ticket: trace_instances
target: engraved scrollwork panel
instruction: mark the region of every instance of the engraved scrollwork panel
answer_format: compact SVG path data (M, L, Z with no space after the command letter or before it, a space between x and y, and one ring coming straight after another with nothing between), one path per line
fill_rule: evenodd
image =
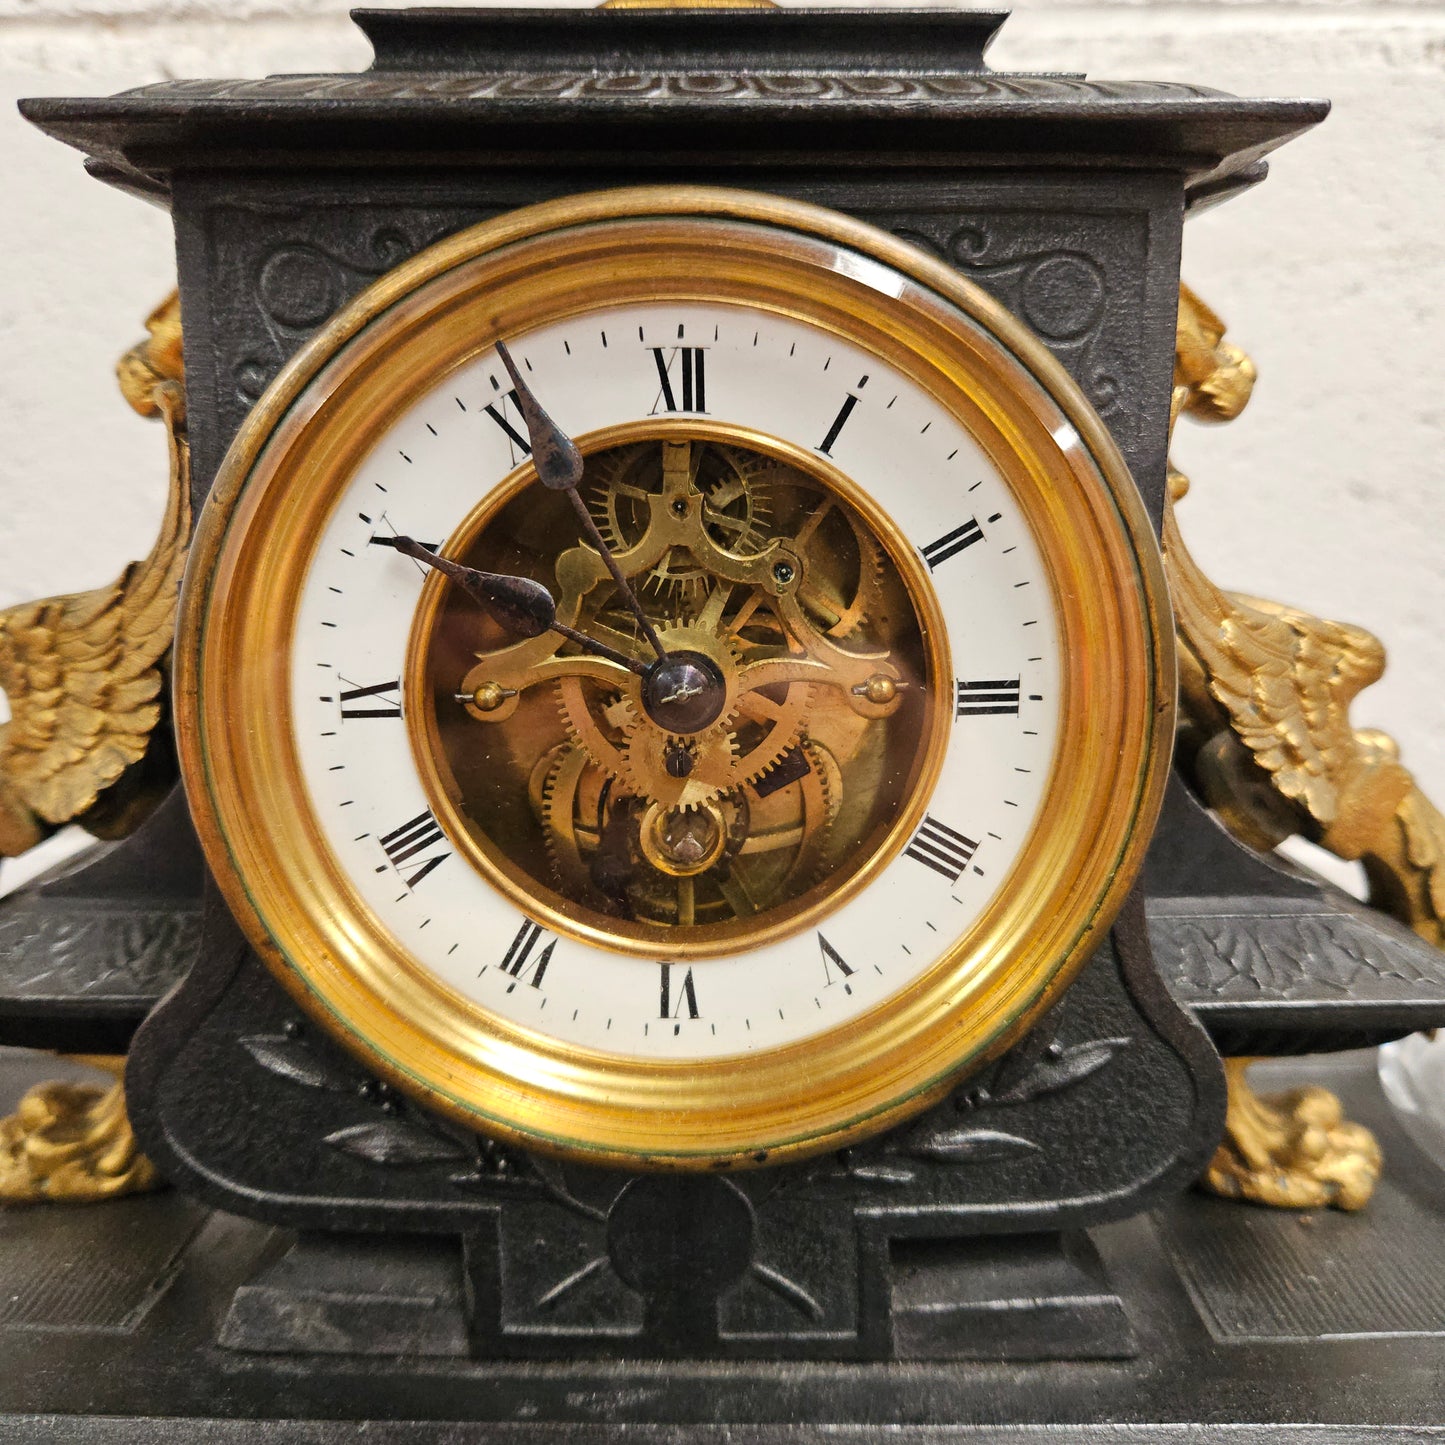
M595 102L620 95L660 102L693 98L724 99L739 106L800 97L833 102L878 100L942 104L961 101L992 102L1074 99L1081 101L1143 100L1168 103L1220 96L1217 90L1177 83L1092 81L1081 77L976 74L898 75L671 72L640 70L605 73L577 71L516 75L506 73L313 75L245 80L169 81L131 92L131 96L192 103L245 100L278 102L430 100L507 100L539 97Z
M1141 217L1002 210L961 216L943 212L864 217L948 262L982 286L1042 339L1082 386L1093 405L1126 447L1138 437L1142 417L1129 399L1141 395L1136 358L1140 350L1137 319L1142 313L1142 283L1147 261L1147 228Z
M479 207L432 209L410 205L317 204L300 211L228 202L211 208L206 218L210 257L213 334L226 340L217 359L219 425L227 441L288 358L345 303L373 281L425 247L496 211Z

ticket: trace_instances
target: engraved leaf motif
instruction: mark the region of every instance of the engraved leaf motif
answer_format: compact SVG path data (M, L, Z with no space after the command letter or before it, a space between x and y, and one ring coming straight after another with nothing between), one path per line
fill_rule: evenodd
M459 1144L396 1118L348 1127L326 1135L323 1142L335 1149L373 1163L393 1167L416 1166L467 1157Z
M970 1127L958 1127L937 1130L910 1141L907 1152L916 1157L947 1163L983 1163L1038 1152L1040 1146L1030 1140L999 1130Z
M1004 1090L993 1095L989 1102L1000 1104L1021 1103L1072 1087L1107 1066L1118 1052L1130 1046L1132 1040L1127 1037L1114 1037L1089 1041L1068 1047L1051 1049L1026 1075Z
M283 1035L253 1035L240 1038L240 1043L260 1066L298 1085L335 1092L351 1092L356 1086L356 1079L329 1068L303 1041Z
M883 1164L864 1164L851 1167L849 1171L850 1178L867 1182L902 1185L912 1183L915 1177L914 1171Z

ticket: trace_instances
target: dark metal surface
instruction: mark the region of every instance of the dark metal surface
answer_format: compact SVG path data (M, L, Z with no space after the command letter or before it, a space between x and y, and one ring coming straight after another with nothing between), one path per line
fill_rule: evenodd
M1273 1086L1319 1080L1342 1093L1350 1113L1380 1133L1388 1162L1380 1194L1365 1214L1274 1214L1188 1195L1147 1216L1092 1230L1091 1237L1126 1306L1141 1349L1136 1359L1079 1363L920 1362L905 1364L575 1362L538 1364L366 1355L286 1359L222 1349L213 1340L235 1293L290 1242L259 1225L214 1215L184 1252L168 1287L130 1333L0 1327L0 1440L288 1445L356 1439L358 1421L370 1421L364 1438L394 1445L602 1441L689 1442L839 1442L1046 1441L1326 1445L1440 1439L1440 1380L1445 1377L1445 1321L1436 1314L1433 1333L1406 1339L1393 1332L1398 1319L1382 1313L1352 1337L1223 1341L1212 1333L1160 1239L1163 1233L1188 1274L1194 1260L1233 1255L1237 1265L1216 1310L1248 1308L1258 1220L1289 1227L1313 1242L1303 1264L1329 1279L1366 1281L1382 1230L1405 1233L1423 1259L1445 1232L1445 1175L1412 1148L1379 1095L1369 1055L1271 1065ZM147 1211L164 1211L163 1196L136 1202L139 1216L115 1247L149 1250ZM90 1228L85 1211L51 1210L80 1253ZM11 1216L10 1248L23 1250L26 1222L41 1216L26 1209ZM1325 1290L1301 1275L1295 1285L1322 1298ZM1426 1294L1401 1300L1419 1318Z
M1400 924L1279 858L1264 858L1230 836L1175 775L1146 867L1149 931L1157 964L1175 997L1191 1009L1225 1055L1281 1054L1363 1047L1438 1025L1445 1013L1445 955Z
M99 1053L124 1053L134 1032L158 1000L191 966L200 944L204 864L179 785L135 835L119 844L101 845L0 901L0 1044Z
M130 187L163 195L173 174L197 167L287 167L319 146L373 172L426 160L442 165L554 162L562 127L574 128L562 144L596 164L626 153L642 167L679 161L743 169L779 162L810 171L887 150L894 164L953 167L974 163L1157 167L1206 190L1259 178L1259 157L1326 114L1323 102L1242 101L1202 87L1146 82L1094 82L1066 75L997 76L983 68L983 50L1002 19L997 14L798 12L533 12L372 13L358 18L376 47L376 65L363 75L283 76L264 80L167 82L108 99L26 101L22 111L51 134L85 151L100 174Z
M482 1354L531 1357L629 1354L883 1358L892 1356L898 1241L1066 1230L1138 1210L1185 1187L1204 1165L1222 1126L1223 1080L1203 1032L1175 1007L1152 970L1137 908L1131 908L1083 977L1022 1047L967 1081L944 1103L893 1134L807 1164L716 1178L643 1177L563 1165L492 1145L441 1122L376 1081L299 1014L217 904L208 914L204 965L142 1029L127 1077L131 1115L143 1147L170 1179L211 1204L306 1230L430 1232L465 1236L471 1335Z

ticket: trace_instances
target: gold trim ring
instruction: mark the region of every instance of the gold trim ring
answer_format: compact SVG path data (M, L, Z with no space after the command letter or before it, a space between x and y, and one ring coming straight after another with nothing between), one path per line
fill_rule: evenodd
M209 863L251 943L294 997L377 1072L456 1120L528 1147L630 1168L727 1168L806 1156L881 1130L939 1099L964 1071L999 1055L1050 1005L1100 943L1142 862L1167 779L1174 706L1173 639L1157 543L1121 456L1076 384L1022 324L949 268L876 229L813 206L745 192L659 186L576 196L512 213L441 242L384 276L335 316L280 373L238 433L198 525L176 650L177 723L185 780ZM868 1012L828 1032L756 1054L680 1062L628 1059L563 1044L496 1016L449 989L401 948L361 900L325 844L299 769L290 716L290 651L296 608L317 540L340 492L377 439L423 392L503 337L602 307L669 300L743 304L819 327L879 356L914 381L962 423L1006 478L1035 537L1052 589L1062 652L1061 734L1040 814L1010 873L987 908L930 970Z

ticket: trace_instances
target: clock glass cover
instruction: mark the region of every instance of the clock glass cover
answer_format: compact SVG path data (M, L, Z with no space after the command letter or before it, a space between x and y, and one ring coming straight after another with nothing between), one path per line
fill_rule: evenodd
M1158 803L1172 691L1155 545L1122 463L1080 394L1021 326L950 272L881 233L809 207L732 193L643 190L554 202L454 237L384 278L330 323L272 386L232 448L199 533L180 654L183 753L210 858L252 942L295 994L386 1076L468 1123L541 1148L635 1166L764 1162L837 1145L915 1110L1019 1034L1096 947L1133 874ZM575 495L547 481L525 403L541 405L583 457ZM552 600L557 628L488 605L449 563Z

